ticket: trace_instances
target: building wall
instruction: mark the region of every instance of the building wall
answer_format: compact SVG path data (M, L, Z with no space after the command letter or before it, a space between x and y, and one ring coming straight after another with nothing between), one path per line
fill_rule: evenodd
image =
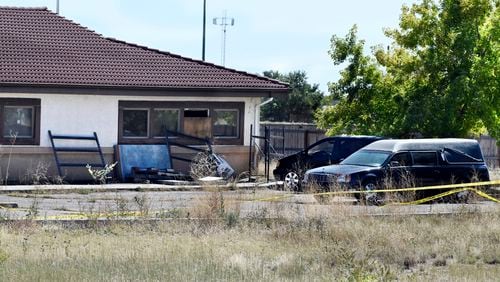
M56 172L53 162L54 158L52 153L48 130L56 134L88 135L95 131L98 135L102 147L106 154L106 158L110 163L113 159L113 146L117 144L118 136L118 101L189 101L198 102L202 101L213 102L245 102L243 137L244 146L215 146L214 150L226 156L231 165L240 172L246 169L248 162L248 152L250 125L258 120L259 115L257 106L262 100L258 97L209 97L195 96L191 97L127 96L50 94L15 93L17 94L0 93L0 98L34 98L41 99L40 126L40 146L20 146L0 145L0 164L2 168L0 172L0 180L5 178L6 168L9 167L10 176L19 178L28 171L32 171L42 164L47 167L51 175Z
M41 126L40 130L41 134L40 147L50 147L50 141L47 134L48 130L52 130L53 133L76 134L81 134L97 132L102 146L105 147L111 147L117 143L118 137L118 101L189 101L198 102L202 101L211 102L245 102L244 127L244 145L248 146L250 126L254 121L258 121L258 112L255 120L254 111L259 110L257 106L260 102L260 98L207 97L167 97L143 96L139 97L125 96L85 95L43 94L11 94L1 93L0 98L34 98L41 99Z

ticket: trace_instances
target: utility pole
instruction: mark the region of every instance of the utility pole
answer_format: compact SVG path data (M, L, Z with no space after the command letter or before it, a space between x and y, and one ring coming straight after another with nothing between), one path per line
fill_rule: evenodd
M205 53L206 35L206 0L203 0L203 27L202 44L202 61L205 61Z
M56 13L59 14L59 0L56 0Z
M225 66L225 56L226 50L225 52L226 46L226 30L227 26L234 26L234 18L229 18L228 19L227 14L225 10L222 17L213 19L213 24L216 25L220 25L221 27L222 32L221 45L221 62L222 66Z

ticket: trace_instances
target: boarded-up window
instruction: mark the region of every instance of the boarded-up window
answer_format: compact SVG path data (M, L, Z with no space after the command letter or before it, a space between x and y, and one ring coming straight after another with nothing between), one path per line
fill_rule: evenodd
M122 144L144 143L153 144L158 144L164 142L168 131L179 132L184 134L202 138L210 137L215 145L243 145L244 102L238 102L165 101L119 101L119 114L118 121L119 125L118 134L118 142ZM194 142L191 140L185 142Z
M211 138L212 132L211 120L209 116L209 109L184 109L184 128L183 126L184 133L193 136L203 138L207 137Z

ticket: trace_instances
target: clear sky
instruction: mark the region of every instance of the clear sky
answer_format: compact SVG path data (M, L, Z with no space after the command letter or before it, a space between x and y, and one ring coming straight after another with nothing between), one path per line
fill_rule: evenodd
M330 39L333 34L344 36L353 24L357 24L359 29L359 37L366 40L367 47L379 44L387 45L391 42L383 35L383 27L397 27L402 4L415 3L418 0L309 0L305 1L293 0L207 0L206 61L221 65L221 27L212 23L213 18L222 16L224 9L230 18L234 18L235 24L227 28L225 66L252 73L261 73L266 70L276 70L282 72L297 70L304 70L308 74L309 82L320 84L320 89L326 92L328 82L338 80L339 68L335 67L329 57ZM65 17L102 35L201 60L203 0L60 0L60 14ZM56 0L0 0L0 6L45 7L56 11Z

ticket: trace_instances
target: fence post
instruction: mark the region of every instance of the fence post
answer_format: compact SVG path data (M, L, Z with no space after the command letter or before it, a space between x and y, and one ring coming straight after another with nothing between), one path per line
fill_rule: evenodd
M250 136L249 153L249 181L251 181L252 169L252 161L253 157L252 156L253 138L253 124L250 124Z
M267 152L268 140L267 138L268 128L266 125L264 128L264 161L264 177L266 177L267 167Z
M286 127L282 126L282 153L284 157L285 155L285 128Z
M269 177L270 159L270 131L269 127L266 126L265 131L265 158L264 156L265 164L265 172L266 182L269 182Z
M304 132L304 150L308 147L309 143L308 145L309 142L308 139L309 141L309 130L306 129Z

